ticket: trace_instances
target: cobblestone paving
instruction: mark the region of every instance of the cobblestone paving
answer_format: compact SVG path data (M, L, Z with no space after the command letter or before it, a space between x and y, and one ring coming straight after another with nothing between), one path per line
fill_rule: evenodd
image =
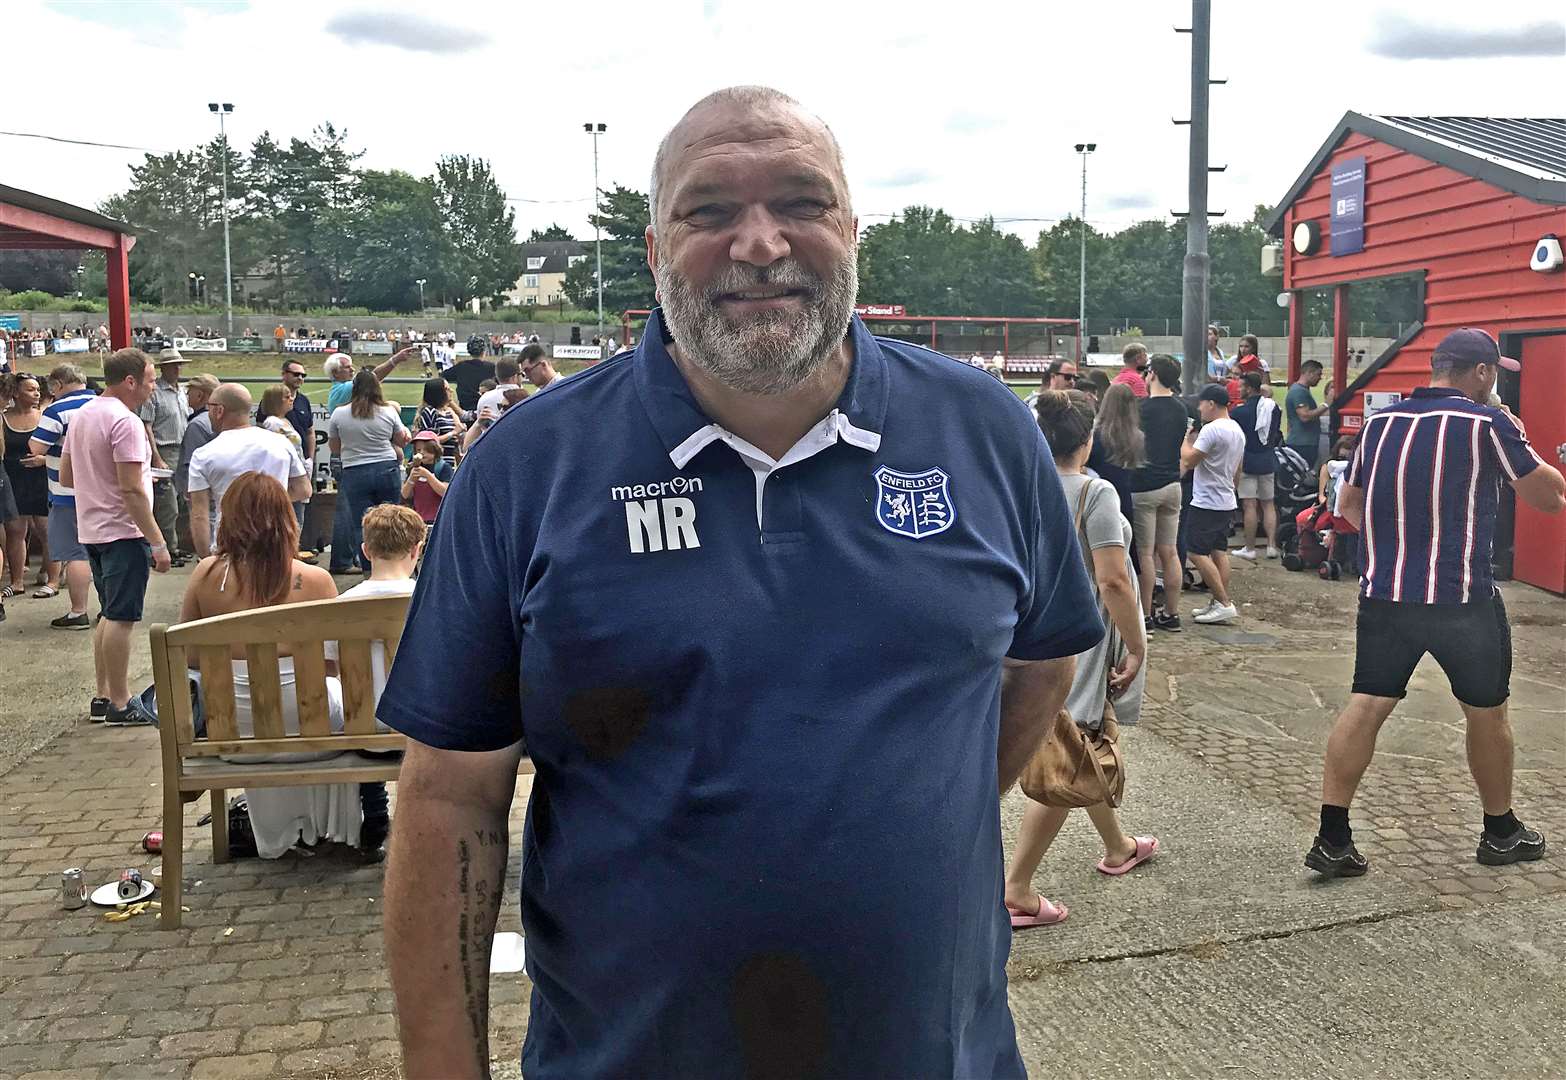
M1353 667L1353 584L1330 583L1267 565L1237 569L1236 594L1256 596L1235 628L1188 627L1181 635L1154 633L1145 728L1303 820L1318 820L1323 749L1332 723L1348 696ZM1417 672L1409 693L1382 729L1377 752L1350 812L1356 843L1374 866L1436 894L1442 907L1455 908L1566 892L1566 865L1559 856L1499 869L1481 867L1474 861L1481 812L1463 752L1463 718L1438 668L1427 658ZM1566 643L1560 628L1566 621L1566 603L1534 589L1507 588L1518 648L1510 713L1516 735L1515 809L1525 822L1544 831L1553 846L1566 841ZM1195 594L1187 609L1206 601L1206 594Z
M339 849L308 857L211 863L210 832L193 827L207 799L186 808L186 912L181 929L161 932L151 912L122 923L106 922L100 909L61 910L60 870L81 865L90 885L102 884L127 865L149 871L159 860L140 851L142 833L158 827L161 812L157 732L80 725L0 779L0 1050L0 1077L44 1078L322 1076L394 1075L398 1051L393 1001L382 958L381 913L382 869ZM525 1028L527 980L521 975L495 978L492 985L491 1039L497 1055L514 1059ZM499 929L519 930L514 903L506 903ZM512 825L519 836L524 799L518 799Z

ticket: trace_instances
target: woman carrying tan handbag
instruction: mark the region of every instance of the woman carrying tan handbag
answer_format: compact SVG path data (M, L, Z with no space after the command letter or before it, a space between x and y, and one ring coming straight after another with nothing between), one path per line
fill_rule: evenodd
M1106 875L1122 875L1151 858L1159 850L1156 836L1131 837L1122 830L1115 810L1124 781L1115 716L1131 723L1140 706L1145 670L1146 640L1137 584L1128 556L1132 537L1113 486L1082 471L1092 447L1095 412L1092 398L1078 391L1043 391L1036 406L1039 422L1054 457L1068 505L1075 509L1079 537L1107 632L1100 644L1076 657L1076 672L1065 710L1024 772L1021 785L1029 798L1006 878L1005 900L1014 930L1058 924L1066 919L1069 909L1034 892L1031 879L1073 806L1084 806L1107 851L1097 868Z

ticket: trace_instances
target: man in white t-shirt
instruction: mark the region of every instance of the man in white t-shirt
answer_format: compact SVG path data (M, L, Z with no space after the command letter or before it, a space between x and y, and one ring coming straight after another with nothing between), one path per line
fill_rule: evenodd
M1239 425L1229 417L1227 388L1219 384L1209 384L1198 394L1198 407L1202 423L1199 429L1188 434L1181 451L1181 469L1192 472L1193 484L1191 505L1186 516L1186 541L1189 558L1210 590L1212 599L1205 608L1192 611L1195 622L1205 624L1229 622L1239 617L1229 593L1230 567L1227 550L1227 539L1238 504L1236 494L1238 476L1243 464L1245 437Z
M494 420L506 409L521 389L518 379L520 372L520 364L517 358L505 357L495 361L496 386L482 395L478 400L475 412L477 420Z
M291 441L273 432L251 426L253 407L250 392L241 384L222 384L212 393L207 408L215 438L195 451L190 460L188 486L190 502L192 540L199 558L208 556L215 547L223 495L240 474L259 471L278 480L287 490L290 502L301 502L310 499L311 487L307 468Z

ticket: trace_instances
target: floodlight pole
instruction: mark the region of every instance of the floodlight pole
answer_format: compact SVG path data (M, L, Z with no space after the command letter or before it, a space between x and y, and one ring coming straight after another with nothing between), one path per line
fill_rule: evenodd
M1204 381L1207 361L1206 328L1208 323L1210 262L1208 246L1209 102L1210 20L1211 0L1192 0L1191 43L1191 103L1189 127L1187 242L1183 265L1182 315L1182 390L1192 396Z
M225 119L226 115L231 114L234 108L233 103L209 103L208 108L219 119L222 160L222 215L224 235L225 261L227 336L233 337L233 283L231 257L227 180L227 149Z
M1080 143L1074 145L1081 158L1081 213L1079 233L1080 239L1078 334L1079 342L1079 354L1086 333L1085 312L1085 262L1086 240L1086 178L1087 156L1096 150L1096 143ZM1077 359L1079 363L1085 363L1085 355L1079 355Z
M604 331L602 259L600 218L599 207L600 190L599 183L599 158L598 137L606 132L607 126L603 123L583 123L584 130L593 137L594 183L593 214L595 237L596 280L597 288L597 317L598 335L601 341Z

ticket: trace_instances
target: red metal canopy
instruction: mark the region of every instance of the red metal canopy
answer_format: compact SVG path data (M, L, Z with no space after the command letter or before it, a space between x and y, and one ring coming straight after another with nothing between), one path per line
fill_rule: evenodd
M110 341L114 349L124 348L130 344L128 253L136 242L127 225L86 209L19 189L0 185L0 250L103 250L106 254Z

